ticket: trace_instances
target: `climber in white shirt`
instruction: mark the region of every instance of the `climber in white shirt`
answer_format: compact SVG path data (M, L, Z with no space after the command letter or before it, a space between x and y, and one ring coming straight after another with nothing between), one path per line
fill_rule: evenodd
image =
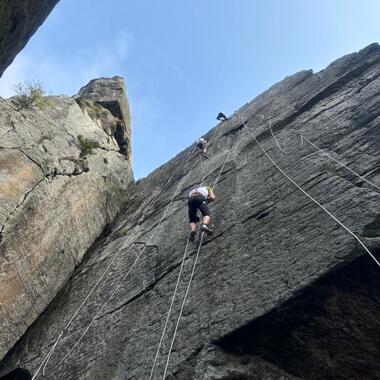
M216 198L212 188L205 186L201 186L203 187L198 187L191 190L188 196L188 208L190 232L189 240L194 241L196 233L196 229L199 219L197 216L198 209L202 215L202 222L200 225L200 230L211 236L213 232L208 225L210 221L210 210L208 206L208 202L214 202Z

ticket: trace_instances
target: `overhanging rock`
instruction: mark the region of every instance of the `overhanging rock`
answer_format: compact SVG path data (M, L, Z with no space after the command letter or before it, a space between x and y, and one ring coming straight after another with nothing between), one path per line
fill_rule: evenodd
M28 41L56 5L59 0L2 0L0 3L0 77L16 56L24 47Z

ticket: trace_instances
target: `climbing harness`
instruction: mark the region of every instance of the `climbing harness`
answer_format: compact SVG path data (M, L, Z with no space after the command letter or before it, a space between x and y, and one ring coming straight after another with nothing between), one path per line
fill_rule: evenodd
M62 330L58 337L40 365L37 369L32 378L32 380L36 379L41 369L44 376L45 375L46 367L58 344L62 337L85 304L109 270L112 265L125 247L128 240L126 239L122 246L113 258L84 299L69 321ZM195 148L194 146L193 148L161 188L159 192L147 205L132 234L131 247L135 241L135 237L150 207L178 171L183 166L188 162L194 152ZM117 289L119 289L122 283L135 265L140 257L141 257L147 246L152 239L161 223L168 211L174 199L178 186L169 203L163 216L155 228L150 238L140 253L135 260L131 267L123 278L121 283L118 285ZM100 313L97 313L96 317L90 322L90 324L80 338L65 356L53 370L54 371L60 366L71 353L83 338ZM111 293L111 297L103 305L100 310L102 310L110 301L116 291Z
M241 123L242 121L243 126L251 136L263 152L276 168L291 182L311 200L316 204L334 220L342 227L352 236L353 236L369 255L380 268L380 262L376 258L369 250L364 243L360 240L358 236L354 233L340 221L320 203L315 199L307 192L300 186L287 174L281 168L269 155L267 152L258 141L254 135L246 125L244 121L240 117Z

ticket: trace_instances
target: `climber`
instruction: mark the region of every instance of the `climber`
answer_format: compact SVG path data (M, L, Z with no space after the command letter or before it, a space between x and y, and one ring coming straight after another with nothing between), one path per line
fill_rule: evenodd
M207 142L204 138L200 138L197 142L197 147L202 155L203 157L208 158L207 154L207 150L206 148Z
M215 195L211 187L201 186L203 187L197 187L190 191L188 198L188 210L190 226L191 232L190 231L189 241L194 241L196 234L196 226L200 219L197 216L198 209L202 215L202 222L199 229L209 235L213 233L208 225L210 221L210 211L207 203L215 201Z
M228 119L224 113L220 112L219 112L216 119L220 121L224 121L228 120Z
M32 377L29 371L25 369L21 368L16 368L16 369L5 375L1 377L0 376L0 380L28 380L32 379Z

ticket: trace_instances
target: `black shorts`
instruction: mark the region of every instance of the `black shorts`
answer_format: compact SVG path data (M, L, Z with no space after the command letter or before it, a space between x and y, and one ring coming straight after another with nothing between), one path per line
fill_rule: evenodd
M189 198L188 203L188 207L189 219L190 223L197 223L198 219L197 218L197 211L199 210L204 218L204 216L208 216L210 215L210 211L208 206L207 201L204 196L200 195L196 195L198 196L193 196Z
M202 150L204 150L206 146L206 144L201 142L197 144L197 147Z

